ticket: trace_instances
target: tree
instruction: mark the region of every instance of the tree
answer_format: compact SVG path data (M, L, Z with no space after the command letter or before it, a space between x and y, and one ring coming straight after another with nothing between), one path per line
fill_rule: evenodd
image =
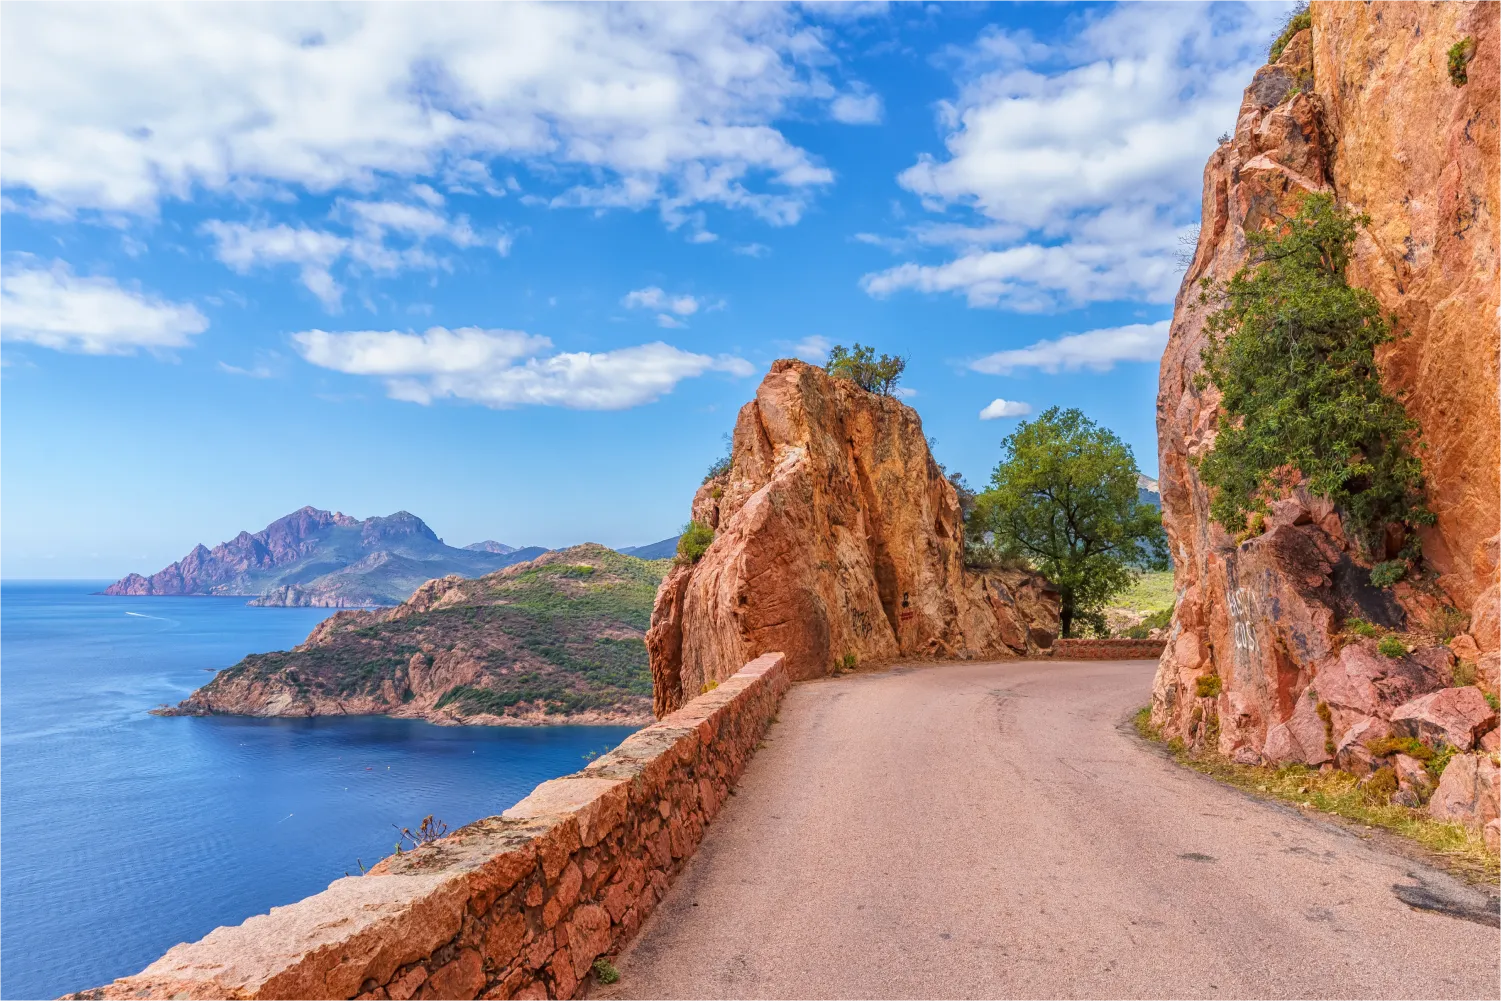
M979 537L993 532L992 545L1004 555L1025 558L1060 589L1061 621L1063 636L1072 636L1075 623L1082 620L1102 630L1104 603L1130 585L1140 571L1167 568L1166 538L1159 509L1138 499L1138 470L1131 450L1115 434L1087 419L1079 410L1052 407L1030 422L1023 422L1002 443L1003 458L993 472L989 487L977 497L968 532Z
M1393 339L1392 327L1372 293L1349 285L1344 275L1357 224L1368 221L1340 210L1329 195L1304 197L1295 216L1276 229L1246 234L1252 261L1222 286L1204 282L1205 300L1218 299L1223 307L1208 318L1209 344L1202 350L1203 381L1211 382L1222 392L1215 444L1199 465L1200 479L1215 490L1210 515L1232 533L1240 533L1265 505L1301 478L1311 494L1329 499L1350 516L1346 524L1368 553L1379 560L1386 523L1431 524L1434 518L1424 504L1422 467L1414 452L1417 428L1400 401L1383 389L1374 358L1375 347Z
M852 349L847 349L842 345L837 345L831 349L825 369L832 376L851 380L869 392L890 396L904 372L906 359L883 354L877 359L872 348L863 346L856 341Z

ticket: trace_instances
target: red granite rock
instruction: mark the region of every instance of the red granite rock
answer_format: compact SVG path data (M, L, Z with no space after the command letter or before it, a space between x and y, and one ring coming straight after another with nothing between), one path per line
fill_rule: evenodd
M1467 686L1459 688L1445 688L1414 699L1398 707L1391 715L1391 726L1398 735L1415 737L1433 744L1446 743L1466 752L1474 747L1479 736L1497 726L1497 713L1489 706L1479 688Z

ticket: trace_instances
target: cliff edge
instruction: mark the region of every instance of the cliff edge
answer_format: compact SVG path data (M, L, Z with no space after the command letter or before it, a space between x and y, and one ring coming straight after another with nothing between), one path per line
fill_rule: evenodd
M1023 571L967 572L963 564L961 514L955 491L931 456L917 413L896 399L875 394L797 360L778 360L737 417L729 470L703 484L692 501L693 518L716 531L712 544L697 562L673 568L657 594L647 639L657 715L665 715L764 652L783 651L794 680L821 676L849 661L863 663L903 657L1006 657L1033 653L1050 645L1058 629L1058 596L1040 576Z
M1161 372L1157 409L1163 509L1177 575L1178 605L1153 689L1153 720L1169 734L1248 762L1336 764L1360 774L1382 765L1380 738L1439 734L1416 719L1463 718L1440 737L1462 751L1496 748L1495 718L1471 683L1495 693L1501 647L1498 631L1498 499L1501 495L1498 414L1498 6L1494 3L1315 3L1311 22L1247 87L1233 137L1220 145L1205 167L1200 240L1178 297ZM1419 424L1427 497L1437 523L1420 531L1425 573L1386 589L1371 583L1371 559L1349 541L1341 512L1300 488L1273 502L1260 535L1234 540L1209 517L1210 497L1194 466L1214 445L1218 396L1213 386L1195 387L1209 306L1200 302L1200 279L1223 282L1247 261L1246 235L1292 215L1307 192L1324 192L1370 221L1361 228L1346 277L1369 291L1396 320L1399 338L1377 351L1383 382ZM1465 81L1450 75L1450 50L1472 38ZM1403 541L1390 531L1384 559L1393 558ZM1399 648L1373 639L1384 632L1402 641Z

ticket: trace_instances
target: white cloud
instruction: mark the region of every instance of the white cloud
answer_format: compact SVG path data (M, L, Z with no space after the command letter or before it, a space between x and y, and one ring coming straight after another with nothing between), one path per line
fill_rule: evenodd
M208 320L194 305L171 302L150 294L123 288L112 278L75 276L67 262L57 261L49 268L21 268L6 271L0 281L0 298L3 302L1 334L5 340L28 342L57 350L93 354L130 354L141 348L159 350L189 346L191 337L208 329Z
M856 92L849 94L841 94L830 104L830 114L837 121L847 124L878 124L883 118L883 108L880 96L876 94Z
M263 365L258 365L252 368L245 368L218 361L218 368L225 373L255 379L265 379L272 378L275 374L269 366Z
M411 269L430 269L442 266L445 261L429 248L429 241L444 241L457 248L468 248L486 242L462 215L452 219L431 207L440 195L425 185L415 185L412 194L424 205L388 200L338 199L331 220L350 231L347 235L302 225L254 224L209 219L200 229L214 239L217 259L242 274L259 266L298 265L303 284L332 312L341 307L343 288L333 276L332 265L343 258L358 272L388 275ZM508 256L512 238L504 233L492 242L499 255Z
M907 399L914 398L918 395L918 391L910 387L897 387L891 390L891 395L900 399Z
M811 364L821 365L826 362L833 343L830 339L816 334L803 339L792 346L792 356L800 359Z
M659 313L656 318L657 322L660 327L673 329L686 327L687 324L677 318L665 313Z
M796 222L815 191L832 181L833 173L774 126L776 120L834 95L824 71L836 62L808 12L784 5L581 5L511 3L500 5L107 5L65 22L45 6L7 8L0 47L4 182L14 204L52 218L81 210L150 215L164 198L192 198L196 189L255 197L288 192L362 190L396 180L436 209L437 185L501 197L520 185L494 180L493 166L543 164L562 192L549 199L556 205L656 207L670 226L681 225L697 206L714 204L750 212L778 225Z
M930 211L968 213L971 221L912 227L919 243L960 247L960 255L943 263L912 262L863 277L861 286L877 297L901 289L964 294L971 306L1042 310L1106 300L1170 301L1176 289L1177 236L1197 219L1202 167L1219 133L1233 126L1243 88L1261 62L1285 4L1125 4L1083 15L1083 25L1052 46L1027 35L988 27L971 48L956 53L958 95L939 106L940 123L948 130L943 156L924 154L898 178Z
M702 307L715 308L722 308L722 303L708 303L690 294L670 295L659 287L649 286L629 292L621 301L626 308L640 308L669 311L681 317L693 315ZM681 326L681 323L663 323L664 326Z
M714 357L688 352L660 342L602 352L546 353L553 347L549 339L517 331L434 327L422 334L385 331L328 332L314 329L293 335L293 341L304 358L315 365L351 374L383 378L389 397L424 404L443 398L467 400L498 408L537 405L606 410L622 409L651 402L670 392L682 380L715 371L743 378L755 370L743 359L725 355Z
M1024 348L997 352L974 361L969 366L972 370L988 374L1007 375L1020 368L1035 368L1050 373L1087 369L1098 372L1108 371L1118 362L1158 362L1167 343L1170 321L1163 320L1150 324L1134 324L1113 328L1099 329L1051 340L1038 341Z
M979 416L980 420L991 420L1003 418L1025 416L1032 412L1031 404L997 398L980 411Z
M771 248L761 243L752 242L748 244L736 246L733 252L739 255L755 258L761 258L767 256L771 253Z

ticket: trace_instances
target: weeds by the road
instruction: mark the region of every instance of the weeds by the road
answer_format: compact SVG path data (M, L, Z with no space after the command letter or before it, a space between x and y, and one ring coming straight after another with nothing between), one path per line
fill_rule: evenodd
M1474 880L1496 884L1501 857L1486 848L1479 832L1460 824L1434 820L1423 811L1373 800L1352 774L1336 770L1322 773L1299 764L1276 767L1237 764L1218 754L1191 751L1175 738L1164 744L1176 762L1247 792L1274 798L1406 837L1441 857L1454 870ZM1164 743L1162 735L1151 723L1150 707L1144 707L1134 716L1138 734L1155 743Z

